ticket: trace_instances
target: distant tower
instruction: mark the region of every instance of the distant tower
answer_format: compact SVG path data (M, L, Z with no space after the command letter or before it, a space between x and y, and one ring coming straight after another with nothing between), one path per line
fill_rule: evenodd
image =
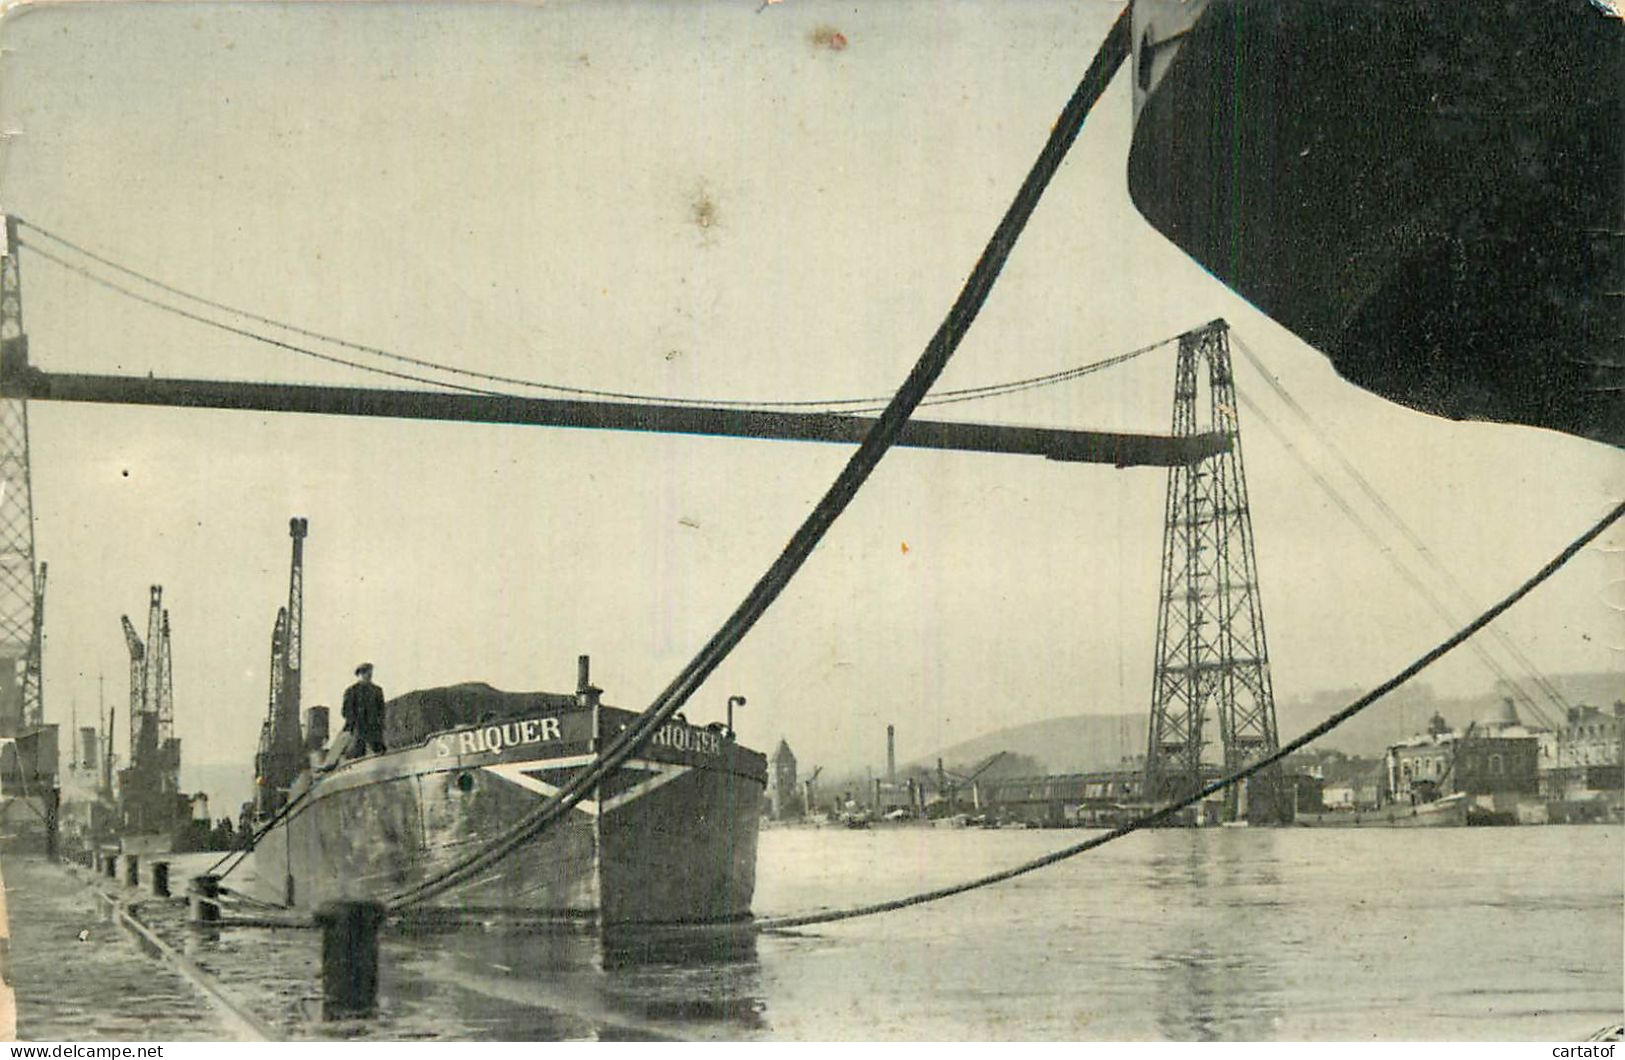
M781 821L794 812L797 802L797 769L796 758L785 740L781 740L770 759L771 783L769 794L772 817Z
M1217 716L1226 772L1278 749L1278 737L1255 556L1226 323L1220 320L1180 336L1177 362L1173 434L1181 438L1208 431L1223 432L1230 442L1226 451L1193 464L1171 468L1168 481L1153 697L1145 774L1145 793L1152 802L1167 802L1195 791L1203 782L1204 723L1211 709ZM1278 777L1267 773L1252 779L1248 815L1264 822L1281 815ZM1208 383L1207 417L1200 416L1198 394L1204 374ZM1229 789L1227 816L1242 812L1235 789Z
M895 783L896 779L895 732L894 726L889 724L887 728L887 769L886 778L888 783Z
M1489 711L1481 722L1480 727L1492 732L1496 732L1522 725L1514 700L1509 697L1502 697L1494 708Z

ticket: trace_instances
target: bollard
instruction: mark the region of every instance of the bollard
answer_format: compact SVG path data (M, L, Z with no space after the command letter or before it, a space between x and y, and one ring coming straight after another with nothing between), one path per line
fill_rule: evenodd
M170 897L169 872L169 863L164 861L158 861L151 864L151 884L153 895L160 897Z
M322 931L323 1020L334 1020L370 1017L376 1010L378 978L379 930L385 915L382 903L370 901L337 901L323 906L314 916Z
M131 886L139 886L139 855L129 854L125 856L125 870L124 877L125 883Z
M216 875L205 874L192 877L189 890L189 919L191 923L201 925L215 925L220 921L221 913L218 900L220 877Z

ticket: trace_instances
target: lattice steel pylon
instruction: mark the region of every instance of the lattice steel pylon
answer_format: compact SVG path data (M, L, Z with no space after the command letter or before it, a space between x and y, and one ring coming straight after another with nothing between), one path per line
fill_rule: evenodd
M27 408L25 399L0 395L0 736L16 737L43 725L43 624L44 570L36 566ZM25 355L27 342L23 326L16 220L4 217L4 244L0 248L0 354Z
M1144 791L1151 801L1167 802L1193 792L1204 780L1205 725L1210 714L1216 715L1226 772L1277 749L1279 745L1228 338L1228 325L1221 319L1179 337L1172 433L1182 438L1208 430L1223 432L1230 442L1224 453L1170 469L1166 499L1155 672ZM1264 821L1281 819L1283 808L1277 773L1255 776L1245 797L1229 788L1225 815ZM1199 397L1205 375L1207 398L1205 418Z

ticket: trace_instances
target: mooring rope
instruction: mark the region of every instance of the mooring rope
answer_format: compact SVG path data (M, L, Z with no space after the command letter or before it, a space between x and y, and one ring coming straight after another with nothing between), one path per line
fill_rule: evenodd
M249 854L253 852L259 840L293 811L313 791L313 787L308 787L297 796L290 800L247 839L245 846L239 850L229 851L208 869L208 874L215 874L220 867L235 856L237 860L228 868L217 874L222 879L239 867Z
M1460 614L1439 597L1419 574L1400 559L1379 532L1269 415L1245 392L1238 389L1237 394L1240 403L1266 428L1358 532L1370 543L1398 577L1402 580L1424 601L1442 621L1445 628L1453 628L1461 622ZM1529 692L1501 664L1482 640L1475 640L1469 646L1481 663L1521 701L1528 715L1547 728L1553 728L1551 720ZM1488 631L1499 643L1510 644L1510 639L1496 626ZM1469 607L1476 608L1477 603L1469 603Z
M1130 51L1130 16L1126 7L1112 26L951 308L897 392L838 476L772 564L724 624L674 680L593 764L581 770L552 798L491 843L444 870L392 896L387 905L394 911L433 898L495 863L563 817L641 747L677 712L761 617L788 584L873 471L946 366L984 304L1021 233L1093 107Z
M1458 601L1470 610L1479 606L1465 586L1340 448L1324 425L1307 411L1241 336L1232 333L1232 342L1269 387L1341 467L1359 489L1433 571L1454 593ZM1490 634L1554 706L1559 718L1566 716L1571 705L1558 688L1540 671L1511 637L1501 627L1491 627ZM1266 418L1266 422L1294 457L1339 506L1349 512L1349 505L1309 461ZM1552 728L1552 721L1529 693L1486 654L1486 661L1543 723ZM1423 586L1416 587L1451 626L1459 621L1447 606ZM1367 534L1387 557L1392 554L1374 530ZM1395 558L1389 558L1397 570L1405 571ZM1360 518L1351 516L1358 525Z
M998 884L1043 869L1143 830L1163 824L1186 809L1278 763L1343 724L1401 686L1489 625L1568 563L1575 556L1625 515L1625 502L1620 502L1505 597L1381 684L1272 753L1207 784L1186 797L1107 832L1006 869L954 884L893 899L846 908L739 921L657 926L654 930L672 934L704 932L770 933L876 915L922 905Z
M1411 679L1492 622L1563 567L1570 560L1625 514L1625 502L1621 502L1503 599L1377 687L1269 755L1213 781L1179 801L1135 819L1108 832L1007 869L964 882L895 899L843 909L759 919L753 923L757 931L775 931L874 915L932 902L1016 878L1105 845L1133 833L1166 822L1185 809L1276 764L1347 721Z
M1197 803L1269 768L1345 723L1406 683L1485 628L1555 574L1625 515L1625 502L1620 502L1501 600L1381 684L1268 755L1211 782L1183 798L1100 835L1005 869L955 884L884 901L839 909L735 922L661 926L664 931L724 931L773 932L876 915L934 902L1020 877L1103 846L1134 833L1163 824ZM475 863L472 857L463 864L392 899L388 907L396 913L460 882L452 873ZM543 822L536 832L555 818L540 815L555 806L561 814L580 801L580 794L567 804L563 793L532 815ZM256 834L256 839L297 805L306 793L301 793ZM599 763L608 764L615 747ZM278 921L275 926L296 926ZM254 904L271 905L253 898Z
M703 923L650 925L649 930L670 935L771 933L882 914L931 903L1011 880L1086 853L1137 832L1163 824L1185 810L1277 764L1343 724L1406 683L1486 627L1556 573L1625 514L1625 502L1620 502L1505 597L1381 684L1268 755L1207 784L1182 799L1137 818L1107 832L1019 864L969 880L889 900L838 909L753 919ZM394 903L391 911L399 916L405 903ZM456 923L454 910L441 913ZM299 926L278 920L273 926Z
M1092 108L1129 52L1129 15L1126 9L1116 20L958 296L915 365L845 467L772 564L713 637L641 715L622 732L596 761L580 771L554 796L493 841L449 867L391 897L386 904L396 914L447 891L494 864L562 818L644 745L689 699L774 602L863 485L946 366L982 308L1024 228ZM1548 579L1625 514L1623 501L1506 597L1380 685L1272 753L1203 786L1187 796L1107 832L1012 867L963 882L891 900L846 908L709 926L769 932L869 916L933 902L1025 875L1172 819L1182 811L1274 765L1352 718L1459 646ZM255 841L299 803L295 798L255 834Z

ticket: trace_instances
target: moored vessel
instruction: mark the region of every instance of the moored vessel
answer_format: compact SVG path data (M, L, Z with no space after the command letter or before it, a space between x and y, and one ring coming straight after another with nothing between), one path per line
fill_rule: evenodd
M1314 813L1298 813L1293 821L1300 827L1372 827L1395 828L1456 827L1469 824L1470 802L1465 794L1457 793L1433 801L1416 804L1391 803L1377 808L1331 810Z
M412 692L387 704L384 753L311 766L289 790L286 811L255 844L253 897L306 910L339 899L387 900L463 860L506 832L595 760L604 743L631 724L638 715L600 703L598 690L585 682L575 695L501 692L481 683ZM766 780L765 756L739 745L725 726L696 727L678 718L658 729L648 744L554 826L530 838L484 873L427 901L418 912L623 924L663 924L729 921L749 916L754 882L757 832Z

